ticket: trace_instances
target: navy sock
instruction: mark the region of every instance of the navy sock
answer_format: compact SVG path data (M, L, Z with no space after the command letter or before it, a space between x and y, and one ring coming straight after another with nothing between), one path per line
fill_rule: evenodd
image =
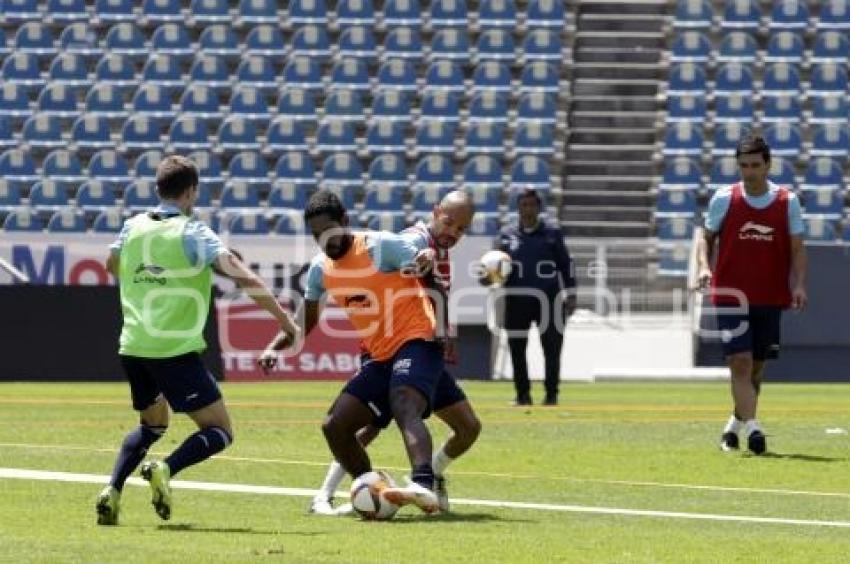
M223 429L219 427L210 427L200 430L189 437L164 461L168 465L171 477L187 467L196 464L223 450L232 442L231 436Z
M414 467L412 472L411 479L414 482L428 489L433 490L434 482L434 473L431 463L419 465Z
M167 427L156 427L141 425L125 436L110 479L110 485L121 491L127 478L144 459L150 446L158 440L164 433Z

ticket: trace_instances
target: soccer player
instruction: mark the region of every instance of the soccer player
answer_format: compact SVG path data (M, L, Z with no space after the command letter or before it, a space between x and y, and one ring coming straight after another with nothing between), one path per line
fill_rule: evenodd
M467 193L460 191L451 191L436 205L428 222L420 222L400 233L419 250L431 249L435 256L433 280L442 297L435 307L447 304L447 297L451 284L451 275L449 249L457 244L470 225L474 214L474 204ZM480 433L481 424L464 393L450 374L446 371L435 393L433 408L434 413L450 427L452 434L433 456L432 462L435 478L435 489L441 512L449 511L449 501L444 473L450 463L470 449ZM335 509L332 504L335 493L345 476L345 471L339 463L335 461L330 464L321 488L310 504L310 512L321 515L342 515L350 513L350 503ZM444 361L451 364L456 363L456 352L450 328L445 326ZM358 438L364 447L371 443L377 436L381 429L371 425L359 431ZM275 358L277 353L273 349L266 352L266 358ZM443 312L442 319L447 323L447 312ZM368 362L368 354L362 359Z
M736 148L736 157L742 181L717 192L709 202L704 237L698 244L699 285L703 290L711 286L711 300L718 309L717 323L731 376L731 387L734 409L723 431L720 446L723 451L737 450L740 446L738 434L742 429L747 437L748 450L760 455L767 449L765 435L756 418L757 405L765 362L778 356L780 344L780 322L782 310L790 307L801 311L806 305L806 257L802 235L804 230L799 202L794 193L769 181L770 148L762 137L750 134L741 139ZM709 262L716 247L718 252L713 274Z
M213 270L231 278L280 323L284 343L292 343L298 328L259 277L230 252L210 228L190 216L198 194L199 171L193 161L181 156L169 156L159 164L156 181L160 203L156 208L128 219L110 250L106 268L118 278L123 319L119 350L120 360L129 383L133 408L140 412L140 425L126 436L121 446L109 483L96 498L98 525L117 525L121 491L127 478L142 461L151 445L161 438L170 422L169 406L176 412L185 412L200 428L164 460L147 462L142 467L142 475L150 484L154 509L162 519L170 519L173 504L168 480L179 472L223 450L233 441L233 432L229 415L215 380L202 364L199 354L206 346L202 333L209 310Z
M413 503L428 514L439 510L439 502L434 490L431 436L423 420L432 411L436 391L444 377L443 352L436 340L436 320L433 305L420 278L401 272L411 267L423 273L433 266L434 253L431 249L420 250L402 236L386 232L352 233L345 207L332 192L321 190L311 196L304 213L305 220L323 252L313 259L307 273L303 327L302 333L307 336L320 319L320 299L326 294L345 310L350 321L359 334L368 357L357 373L345 386L332 405L321 427L333 456L353 478L372 470L370 459L357 437L358 431L370 425L383 429L394 419L399 426L412 468L410 483L405 487L388 488L385 492L387 499L398 505ZM267 369L274 365L275 353L261 357L261 364ZM278 350L285 336L279 334L266 349Z

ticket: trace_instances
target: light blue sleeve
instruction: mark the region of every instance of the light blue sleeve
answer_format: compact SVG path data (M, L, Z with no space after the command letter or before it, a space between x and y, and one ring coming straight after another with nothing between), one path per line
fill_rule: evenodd
M789 192L788 203L788 209L789 229L790 235L799 236L804 233L804 227L800 202L796 194Z
M430 247L429 240L425 234L418 230L409 229L401 232L398 236L400 237L416 248L417 252Z
M305 288L305 300L312 301L319 301L326 291L323 282L323 265L325 258L325 254L318 254L311 262L307 272Z
M109 249L111 254L115 255L119 255L121 251L129 233L130 228L129 223L129 219L123 223L123 224L121 229L115 241L109 245Z
M375 232L368 235L367 248L378 270L382 272L391 272L400 270L411 262L420 249L408 237L388 232Z
M731 191L727 189L721 189L716 192L710 200L706 214L705 225L705 229L715 233L719 232L726 214L729 208L731 200Z
M207 266L215 262L219 255L228 252L228 250L214 231L201 221L189 221L186 226L183 238L184 249L188 259L191 264L197 264L200 262Z

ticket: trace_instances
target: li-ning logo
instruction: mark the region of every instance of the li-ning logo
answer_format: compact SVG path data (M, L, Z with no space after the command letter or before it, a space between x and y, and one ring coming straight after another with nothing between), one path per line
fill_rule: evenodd
M739 230L739 240L752 240L769 242L773 241L774 228L758 224L748 220Z
M166 279L164 276L160 276L165 270L164 268L157 265L146 265L141 262L134 272L133 281L135 283L156 283L162 285L166 285Z
M352 309L363 309L371 307L371 302L366 295L353 295L345 298L345 307Z
M398 374L409 374L412 362L412 359L408 358L400 359L393 364L393 373Z

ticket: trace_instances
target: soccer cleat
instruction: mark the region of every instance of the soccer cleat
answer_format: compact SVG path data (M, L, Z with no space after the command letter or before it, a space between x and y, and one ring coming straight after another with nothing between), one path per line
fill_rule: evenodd
M516 407L523 406L529 406L533 405L533 401L530 395L521 395L516 397L516 399L511 404Z
M321 497L316 497L310 502L309 513L312 514L326 516L346 516L351 514L355 511L350 503L346 503L334 509L332 499Z
M438 500L439 510L444 513L449 511L450 507L448 494L446 484L446 480L444 477L435 475L434 490Z
M97 520L97 525L106 525L113 526L118 524L118 520L120 501L120 492L114 487L110 485L105 487L100 493L97 498L96 504Z
M762 455L766 450L766 439L763 433L759 430L754 430L748 437L748 449L756 455Z
M558 403L557 396L551 395L546 395L546 396L543 403L544 406L556 406Z
M339 516L346 516L353 515L355 512L352 503L345 503L334 509L334 515Z
M164 520L169 520L171 516L172 503L171 494L169 483L170 477L170 470L165 462L159 461L151 461L143 464L141 468L141 475L145 480L149 482L152 494L152 503L157 514Z
M720 449L725 452L739 449L739 439L737 434L732 432L724 432L721 438L720 445Z
M408 485L404 487L389 487L383 490L384 498L390 502L398 506L402 506L410 504L414 504L427 514L433 514L439 512L439 501L435 492L419 484L408 479Z

